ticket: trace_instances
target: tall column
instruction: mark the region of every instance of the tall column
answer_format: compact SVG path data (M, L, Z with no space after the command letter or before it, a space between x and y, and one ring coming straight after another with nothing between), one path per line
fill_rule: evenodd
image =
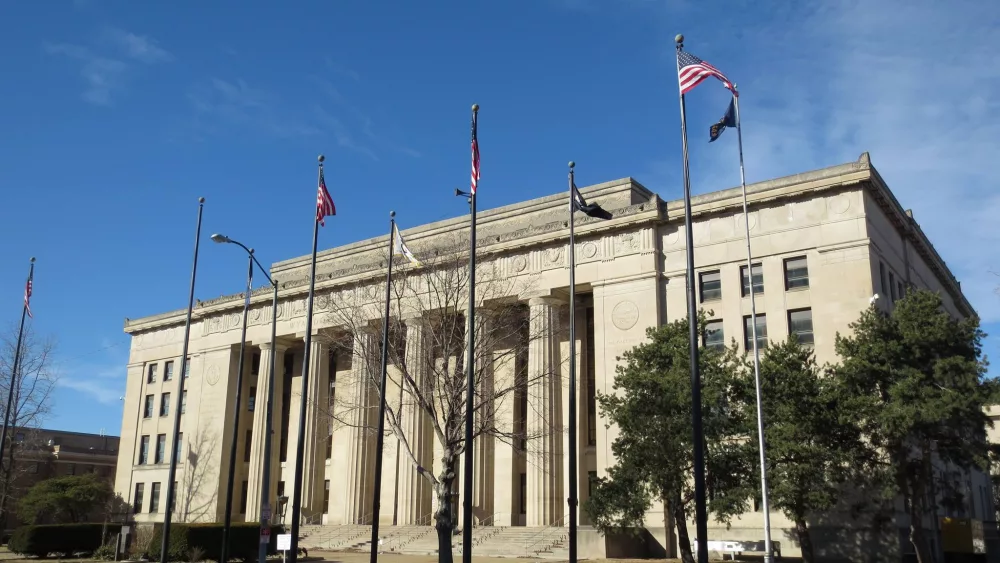
M305 446L303 459L302 502L303 516L308 517L322 513L322 486L325 455L325 440L320 442L320 434L325 437L325 433L320 431L319 419L321 413L326 407L321 391L328 383L329 358L327 345L314 338L311 342L309 381L307 392L305 439ZM289 459L294 470L295 456L291 455Z
M347 513L346 518L347 523L369 523L371 508L371 481L373 477L374 463L373 453L374 447L374 438L369 426L378 413L372 414L372 403L376 401L377 393L372 393L371 371L372 365L367 356L372 350L371 343L372 336L366 333L354 336L355 340L352 353L351 381L345 390L349 404L346 409L351 439L348 472L348 496L346 504Z
M482 430L498 426L499 421L495 420L494 385L494 364L493 357L496 335L492 333L493 327L493 318L489 309L479 309L476 314L477 332L477 343L481 349L476 351L477 403L481 404L476 414L475 431L480 434L474 439L473 475L473 505L474 517L477 522L495 525L493 521L494 509L493 487L495 468L495 436Z
M398 472L399 476L398 521L400 525L427 523L426 517L431 511L431 486L427 479L419 474L413 464L413 461L402 448L400 451ZM401 414L402 428L412 452L422 467L430 470L433 464L432 453L433 436L429 415L417 405L416 399L408 387L402 391L402 410ZM425 379L428 369L429 356L426 347L427 341L425 333L426 327L421 318L406 319L406 372L419 388L428 389Z
M545 526L556 523L563 516L565 503L562 484L564 458L561 432L563 424L559 343L558 338L560 303L552 298L531 298L529 304L531 330L530 335L528 357L528 402L527 425L528 442L527 447L527 499L526 526Z
M284 356L288 346L278 342L272 351L270 343L260 344L261 350L257 380L248 481L247 507L245 517L248 522L259 522L262 502L260 495L261 482L264 465L264 447L266 427L266 412L269 395L269 386L271 354L275 354L274 392L276 399L280 399L284 378ZM281 417L280 400L275 400L272 406L272 450L277 450L280 443L279 437ZM271 469L272 479L277 476L280 469L277 464L272 462ZM273 485L270 489L273 496L276 496Z

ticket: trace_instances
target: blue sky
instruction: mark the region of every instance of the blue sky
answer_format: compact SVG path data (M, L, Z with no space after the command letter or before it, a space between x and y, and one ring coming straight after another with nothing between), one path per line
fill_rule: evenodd
M740 85L748 181L755 181L853 160L866 150L905 207L910 207L984 319L986 331L1000 335L1000 298L995 294L1000 268L1000 199L995 172L1000 124L1000 4L977 1L848 0L809 7L798 1L513 0L502 2L117 2L5 3L0 12L0 129L6 142L0 154L0 264L0 317L16 323L28 256L38 256L34 330L58 338L60 378L48 427L118 433L129 339L122 332L123 320L184 306L198 196L206 197L204 233L222 232L250 244L267 263L308 253L317 153L327 154L327 177L339 214L320 235L323 248L383 234L391 207L403 227L460 215L466 206L450 192L468 182L468 121L470 103L479 102L482 156L481 210L563 190L567 160L575 160L580 185L631 176L670 200L680 196L680 143L673 36L684 32L688 50L717 65ZM726 90L708 83L688 97L693 191L700 193L739 185L734 135L708 146L706 128L726 110ZM240 291L244 261L234 248L203 245L196 295L203 299ZM985 350L996 356L998 337L990 336Z

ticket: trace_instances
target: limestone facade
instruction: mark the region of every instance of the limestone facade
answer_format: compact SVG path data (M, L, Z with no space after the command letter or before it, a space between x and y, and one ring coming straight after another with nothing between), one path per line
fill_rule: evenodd
M565 417L569 400L579 402L579 499L587 500L589 478L604 475L613 462L614 427L608 428L594 407L595 392L611 393L618 356L644 340L646 328L686 316L685 241L682 201L665 201L631 178L583 188L584 196L614 212L609 222L577 215L578 397L569 397L566 386L568 265L566 195L562 193L480 213L478 224L479 253L508 278L531 280L532 293L516 296L530 311L533 327L546 334L518 352L521 370L550 374L532 394L529 409L511 408L511 426L523 425L534 438L528 449L543 454L531 460L509 444L484 439L477 447L475 513L483 524L537 526L565 524L567 490ZM953 315L974 313L959 285L910 214L897 201L865 154L857 161L749 186L750 214L743 216L739 188L699 195L692 201L699 307L712 311L714 337L745 344L751 305L740 280L746 263L744 225L749 221L754 257L753 287L757 290L758 321L770 340L784 339L793 330L813 341L819 363L835 361L834 340L879 293L878 305L889 309L908 285L939 291ZM281 493L291 497L302 377L308 256L275 263L270 271L280 285L280 305L272 311L269 287L252 293L239 429L233 513L237 519L258 520L267 372L272 354L278 367L273 393L272 507ZM178 479L181 520L222 521L231 438L243 295L198 302L193 315ZM374 367L363 355L335 352L321 339L313 339L302 512L311 523L368 523L374 475L374 437L351 426L331 424L324 408L337 395L354 397L359 403L378 401L359 373ZM176 395L185 313L181 310L126 321L125 331L132 336L116 490L130 500L141 482L145 504L136 508L138 522L162 521L173 410L160 411L165 394ZM321 252L318 257L314 322L315 333L340 329L329 312L347 292L370 292L373 300L384 277L385 236ZM429 485L390 437L385 440L381 520L383 524L429 523L435 500ZM443 237L468 236L468 218L461 217L403 231L415 255L432 250ZM400 423L418 457L436 465L440 446L425 421L412 408ZM429 354L421 318L405 320L407 359ZM760 535L759 512L733 523L748 536ZM657 506L648 516L649 528L663 530L663 513ZM270 322L277 315L278 345L270 347ZM773 515L774 528L790 528L783 516ZM362 409L357 417L373 417L375 409Z

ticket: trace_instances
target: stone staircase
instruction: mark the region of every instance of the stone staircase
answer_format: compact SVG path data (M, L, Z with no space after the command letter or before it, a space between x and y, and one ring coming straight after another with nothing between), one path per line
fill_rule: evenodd
M473 532L473 551L476 556L511 557L527 557L562 560L568 559L566 528L558 526L546 527L484 526L475 528ZM371 543L371 525L311 525L302 527L301 545L307 549L369 552ZM420 555L436 555L438 551L438 538L434 526L421 525L387 526L383 525L379 529L381 544L378 552ZM462 535L460 531L452 536L452 549L456 557L462 553Z

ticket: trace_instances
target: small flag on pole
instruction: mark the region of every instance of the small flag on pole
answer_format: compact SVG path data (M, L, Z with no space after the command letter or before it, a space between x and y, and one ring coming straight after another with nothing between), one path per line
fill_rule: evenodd
M734 95L738 95L736 88L730 80L720 71L712 65L685 51L678 51L678 69L681 94L685 94L694 88L708 77L713 76L722 82L725 87L731 91Z
M30 307L30 297L32 296L33 282L33 271L32 274L27 280L24 295L24 306L27 313L29 317L33 318L33 316Z
M717 123L710 125L710 142L713 142L718 139L722 132L728 127L736 127L735 102L735 98L732 98L725 114Z
M477 137L477 117L478 113L475 110L472 117L471 148L472 155L471 174L471 193L475 194L477 190L478 182L480 178L480 155Z
M317 197L317 208L316 219L321 226L325 226L324 217L329 216L336 216L336 211L335 206L331 196L326 186L322 167L320 167L319 182Z
M420 266L421 262L417 259L407 246L397 227L393 223L393 245L398 252L407 258L410 263L416 266Z
M603 208L598 204L587 204L578 188L576 187L575 182L572 184L573 194L573 202L575 209L576 209L591 217L593 217L608 220L612 218L612 214Z

